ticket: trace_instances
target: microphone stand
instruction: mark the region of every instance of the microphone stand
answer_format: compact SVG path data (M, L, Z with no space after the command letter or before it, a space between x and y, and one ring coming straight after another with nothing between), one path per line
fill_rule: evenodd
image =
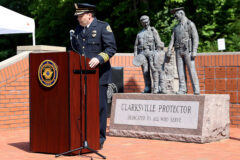
M84 120L85 124L84 128L85 134L84 139L83 146L80 147L72 150L70 150L66 152L54 155L56 156L54 157L59 157L59 156L67 154L75 151L80 150L80 154L83 149L87 149L96 154L104 159L106 159L106 156L101 155L103 154L98 153L98 151L93 149L89 147L87 139L87 64L86 55L84 49L83 50L84 60L85 64L84 77L85 84L84 82L85 88L85 98L84 96L85 100L85 109L84 116L85 116ZM81 55L74 47L72 43L72 38L73 36L79 45L79 39L73 35L71 35L70 42L71 40L71 45L74 51L77 52L80 56L80 97L82 92L81 81L82 72L81 63ZM93 159L91 156L91 160Z

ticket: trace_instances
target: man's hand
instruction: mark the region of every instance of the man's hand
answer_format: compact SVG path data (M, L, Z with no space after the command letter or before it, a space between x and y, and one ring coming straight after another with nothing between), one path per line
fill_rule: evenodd
M191 55L191 60L194 60L195 58L197 53L196 52L192 52Z
M171 58L171 51L167 51L166 53L165 60L166 63L169 63Z
M164 46L162 47L156 47L156 50L159 51L159 52L164 50Z
M89 66L92 68L94 68L100 63L98 59L96 58L92 58L89 63Z
M171 50L168 50L166 53L166 57L171 58L171 53L172 55Z
M137 52L134 52L134 56L137 56L138 55Z

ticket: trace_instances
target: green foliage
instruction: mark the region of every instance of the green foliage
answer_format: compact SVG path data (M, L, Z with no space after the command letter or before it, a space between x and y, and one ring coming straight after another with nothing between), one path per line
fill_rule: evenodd
M15 51L12 49L8 49L10 50L4 50L0 51L0 61L4 61L3 60L7 59L7 58L15 55Z
M149 16L151 21L151 26L153 26L157 29L162 40L165 44L165 46L168 46L173 28L177 23L170 11L172 9L176 7L184 7L187 17L195 23L200 37L199 52L213 52L217 51L217 38L225 38L226 42L226 51L240 51L240 0L163 0L165 1L154 0L150 1L146 0L88 0L87 3L89 3L97 5L96 17L100 20L107 21L111 26L114 32L116 39L118 48L118 52L133 52L133 47L137 33L142 29L139 20L140 16L145 14ZM35 19L36 27L36 44L64 46L69 47L69 30L75 28L78 23L75 16L73 16L75 9L73 5L74 2L86 2L85 0L4 0L0 0L0 5ZM0 61L13 55L14 55L17 45L30 45L32 40L30 34L21 34L19 35L0 35Z
M36 24L36 38L37 44L44 44L62 46L67 46L69 43L69 30L74 27L77 23L74 23L76 17L73 16L74 12L74 8L73 3L75 3L71 0L53 0L49 1L45 0L36 0L30 7L31 13L34 18L35 18Z

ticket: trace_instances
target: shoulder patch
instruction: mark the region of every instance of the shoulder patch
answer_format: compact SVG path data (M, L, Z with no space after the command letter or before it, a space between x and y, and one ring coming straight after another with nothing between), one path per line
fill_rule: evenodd
M106 29L108 32L112 32L112 30L110 26L111 25L107 25Z

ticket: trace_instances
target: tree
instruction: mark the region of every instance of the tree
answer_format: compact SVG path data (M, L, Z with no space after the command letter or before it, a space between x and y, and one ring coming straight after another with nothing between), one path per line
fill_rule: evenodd
M172 9L178 7L184 7L188 18L194 22L198 30L200 39L199 52L210 52L217 51L217 45L216 43L218 38L225 38L227 47L226 51L240 51L240 0L161 0L163 1L155 0L97 0L88 0L89 3L97 5L96 11L96 15L99 20L107 21L111 26L114 32L118 48L118 52L133 52L134 42L137 34L142 28L139 21L140 16L145 15L149 15L151 22L151 26L154 26L158 31L163 42L165 42L165 46L168 46L173 27L177 23L170 11ZM73 4L76 2L85 2L85 0L10 0L0 0L0 4L15 11L35 19L36 27L36 40L37 44L64 46L69 47L69 30L75 28L78 23L74 15L75 9ZM22 45L31 44L31 34L25 34L23 35L0 35L0 61L15 54L17 45Z

